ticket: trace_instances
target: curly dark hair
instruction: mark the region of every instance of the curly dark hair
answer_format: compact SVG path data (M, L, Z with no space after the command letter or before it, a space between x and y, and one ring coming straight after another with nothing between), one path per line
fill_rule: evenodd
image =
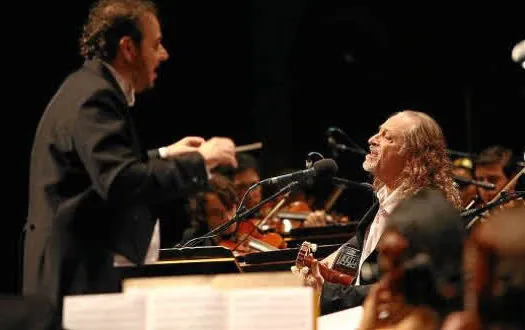
M190 202L190 211L193 224L199 226L206 223L207 216L205 211L206 197L207 193L215 193L226 208L230 208L238 203L238 198L232 181L227 177L216 172L210 179L208 188L196 194Z
M156 6L153 2L145 0L99 0L91 7L86 24L84 25L80 41L80 54L86 59L91 59L96 57L106 61L112 61L116 55L120 39L125 36L130 36L133 41L138 44L142 39L142 34L140 26L140 17L146 13L151 13L158 17L158 10Z
M485 166L490 165L501 164L503 168L504 174L506 175L507 179L511 179L514 175L518 173L520 169L517 162L515 162L513 151L510 149L500 145L494 145L482 150L477 157L474 162L474 167Z
M406 110L401 112L414 120L417 124L410 129L404 132L404 142L403 151L410 155L404 168L398 180L398 184L407 195L413 194L426 187L436 188L442 191L447 199L456 207L461 207L461 201L458 189L455 187L452 174L452 165L447 153L445 139L442 130L435 120L425 113L410 110ZM374 184L376 189L384 184L376 178Z

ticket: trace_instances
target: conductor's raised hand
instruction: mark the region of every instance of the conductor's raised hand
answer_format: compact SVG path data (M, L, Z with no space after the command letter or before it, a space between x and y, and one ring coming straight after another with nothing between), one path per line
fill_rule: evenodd
M184 138L164 148L163 149L163 158L171 159L186 153L198 151L198 148L205 142L205 138L194 136L189 136Z
M235 154L235 144L232 139L224 137L214 137L210 139L203 142L198 148L198 150L204 158L206 165L210 170L220 165L230 166L237 167L237 162Z

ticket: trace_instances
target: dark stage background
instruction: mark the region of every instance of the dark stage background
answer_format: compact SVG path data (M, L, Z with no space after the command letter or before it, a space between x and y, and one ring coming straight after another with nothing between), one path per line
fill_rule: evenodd
M489 145L501 143L523 154L523 117L525 102L525 71L511 60L511 50L515 43L525 38L523 8L500 5L466 7L392 4L358 5L350 1L281 0L179 1L168 0L159 2L165 37L165 45L171 56L162 69L156 89L139 97L136 105L139 128L146 146L151 147L169 143L186 135L214 136L219 135L232 137L238 145L261 141L265 147L254 153L261 158L264 177L270 176L287 168L303 168L307 152L316 151L327 157L335 157L327 146L325 132L329 126L341 127L359 146L366 147L366 141L389 114L407 108L425 111L434 117L443 127L451 150L477 152ZM77 42L90 1L20 3L19 15L6 40L6 69L13 73L5 100L13 100L13 105L4 104L5 130L10 138L5 138L8 194L2 232L5 246L2 251L5 273L0 292L17 293L19 289L20 236L26 213L28 164L33 134L42 111L65 75L81 64ZM362 155L348 153L336 156L340 169L339 176L354 180L368 179L361 168ZM353 217L357 217L368 204L369 199L362 191L347 191L340 203L346 203Z

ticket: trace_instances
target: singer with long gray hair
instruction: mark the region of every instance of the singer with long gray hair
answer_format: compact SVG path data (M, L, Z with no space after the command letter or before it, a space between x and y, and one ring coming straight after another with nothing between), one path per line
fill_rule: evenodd
M373 264L378 260L376 247L392 212L399 202L411 196L427 186L441 191L454 207L460 208L461 203L459 193L453 182L451 163L446 151L446 142L442 129L432 117L419 111L406 110L394 114L379 126L378 132L369 139L369 151L363 163L363 169L373 175L373 183L376 200L359 222L354 236L337 251L322 261L323 264L334 269L340 261L352 259L356 261L351 271L355 276L350 286L324 281L319 271L319 262L314 262L308 272L300 271L305 280L321 292L321 314L326 314L361 305L368 292L369 286L377 280L373 278L362 278L363 263ZM347 256L349 250L352 255Z

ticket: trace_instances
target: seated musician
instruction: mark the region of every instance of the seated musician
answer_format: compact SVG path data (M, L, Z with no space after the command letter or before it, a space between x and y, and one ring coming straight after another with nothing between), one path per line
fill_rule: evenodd
M408 110L394 114L379 127L379 131L369 139L370 151L363 164L363 169L373 175L377 200L359 222L355 236L334 253L322 261L330 267L337 265L343 251L350 247L356 261L352 271L356 273L352 285L348 286L325 282L319 272L308 274L306 280L321 291L321 315L361 305L369 290L369 286L374 280L361 278L361 269L364 262L373 263L377 260L376 246L388 221L389 216L399 202L425 187L433 187L440 190L455 207L460 208L461 201L451 175L451 164L446 152L445 140L441 129L434 119L424 113Z
M260 168L258 159L254 156L248 153L237 153L236 158L238 166L236 168L229 166L220 166L215 169L214 172L229 178L233 183L235 191L239 199L243 197L249 188L261 180ZM246 197L244 204L248 210L261 202L263 197L262 186L258 186L249 193Z
M218 227L232 218L236 212L237 202L237 197L232 182L226 177L219 174L214 174L209 181L209 190L196 194L190 201L189 213L191 220L191 227L185 230L182 237L182 244L194 238L199 237ZM202 240L197 246L214 246L219 245L222 241L230 239L236 228L236 225L232 225L219 236Z
M348 224L351 220L344 210L340 210L336 205L340 199L346 188L344 185L334 185L334 183L330 181L315 180L312 186L307 188L309 188L308 195L312 196L309 200L310 209L302 224L303 227L320 227L334 225L341 225Z
M236 158L238 165L236 168L225 166L218 167L215 172L228 177L232 181L238 200L242 199L250 187L261 181L261 171L258 159L250 153L237 153ZM263 187L259 185L247 194L244 201L244 206L246 209L250 209L263 201ZM264 212L266 205L264 205L254 217L258 219L264 217Z
M478 192L483 204L486 204L492 201L503 188L508 192L514 192L518 180L510 181L519 173L520 168L514 158L512 150L502 146L496 145L484 149L478 156L474 164L474 171L476 180L483 181L494 184L497 189L488 190L478 186ZM512 200L502 207L512 207L518 205L524 205L525 201L523 199L519 200Z
M238 166L235 168L228 166L222 166L217 168L214 172L227 176L232 181L239 200L244 197L249 188L255 184L261 181L261 170L259 161L254 155L247 153L237 153L236 158ZM274 200L264 204L254 216L252 220L253 224L258 226L259 230L263 232L273 232L277 234L282 234L282 224L280 219L276 216L266 217L272 211L274 206L279 202L282 196L280 196ZM263 201L263 198L271 195L277 187L259 185L250 191L246 196L243 204L246 209L251 209ZM294 196L289 196L286 201L288 203L294 199ZM276 211L283 210L282 206Z

